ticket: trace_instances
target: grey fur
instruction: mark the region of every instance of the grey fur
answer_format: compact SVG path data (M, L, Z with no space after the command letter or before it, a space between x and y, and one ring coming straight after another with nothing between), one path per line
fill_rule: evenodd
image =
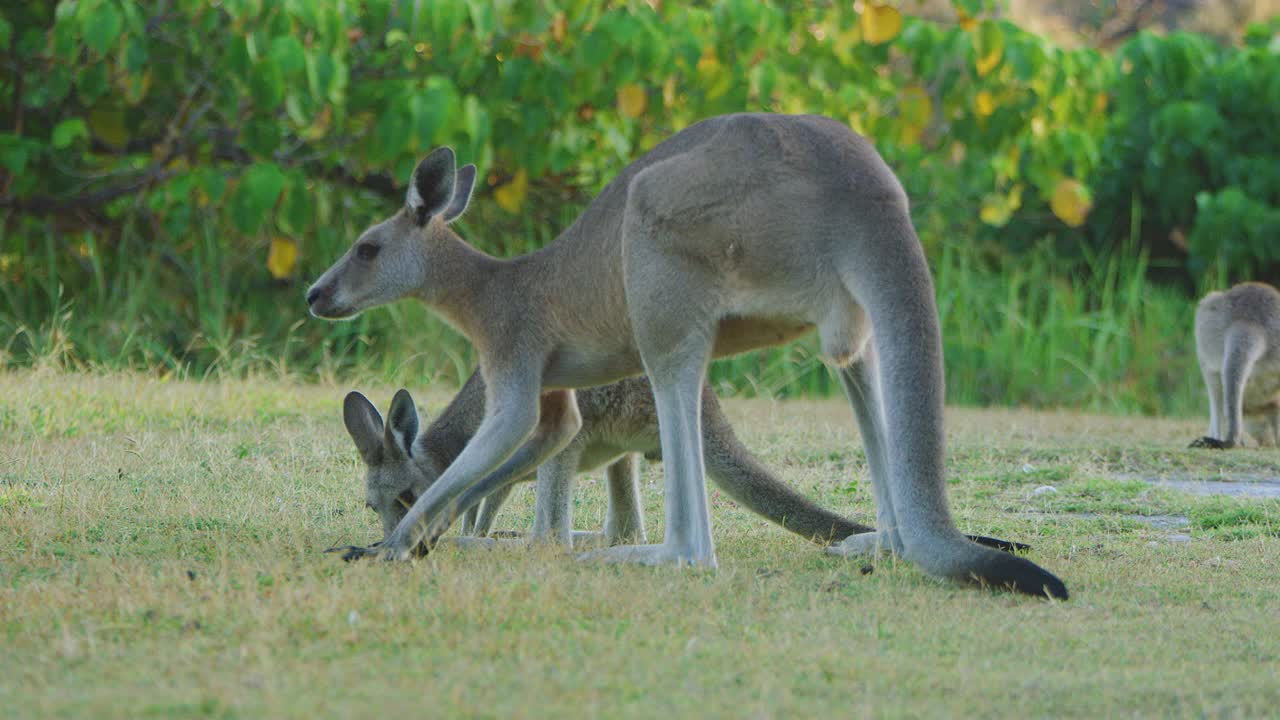
M564 449L537 469L537 504L532 538L568 546L576 536L572 530L572 483L577 474L605 466L610 503L601 539L610 545L645 540L644 520L639 498L638 453L657 461L661 456L657 417L649 382L639 377L576 393L583 428ZM412 462L398 447L407 427L417 428L417 414L407 390L397 391L384 433L380 420L366 420L367 414L378 415L369 401L355 391L344 401L344 420L366 466L366 502L383 520L384 538L406 514L401 499L408 490L414 500L426 491L457 457L483 420L484 384L479 372L471 377L438 418L420 435L412 434ZM708 474L729 497L773 522L805 538L823 544L873 529L820 508L785 485L762 466L738 440L709 387L703 393L703 428ZM481 511L471 526L464 525L464 534L487 535L494 516L506 496L509 486L484 499ZM350 411L352 407L367 408L363 415ZM369 444L379 445L375 454L366 449Z
M597 556L616 561L716 566L705 488L701 389L708 360L780 343L817 329L824 357L857 373L873 336L881 368L868 373L878 391L849 397L868 447L881 448L880 472L872 471L881 533L851 545L891 547L933 575L1066 598L1062 581L1027 560L975 545L956 530L947 506L943 465L943 361L932 282L899 182L868 142L839 123L823 117L743 114L713 118L685 128L624 169L557 240L533 254L501 261L472 249L437 218L419 229L406 211L372 227L356 242L379 241L396 260L373 267L354 265L349 251L307 294L314 315L336 318L403 297L417 296L472 340L487 387L486 414L473 440L389 536L380 552L387 559L407 557L420 540L438 537L471 497L500 487L494 476L523 474L560 448L576 431L571 390L646 373L654 389L665 468L666 536L661 544L609 548Z
M1250 282L1237 285L1226 291L1210 293L1200 301L1196 311L1195 328L1197 355L1210 400L1210 422L1207 436L1194 442L1195 447L1231 448L1243 445L1243 433L1246 428L1261 446L1280 446L1280 291L1263 283Z

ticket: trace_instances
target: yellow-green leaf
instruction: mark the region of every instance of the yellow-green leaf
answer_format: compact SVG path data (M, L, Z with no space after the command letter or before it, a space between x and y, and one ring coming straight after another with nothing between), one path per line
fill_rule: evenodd
M635 83L629 83L618 89L616 100L617 109L623 115L630 118L637 118L643 114L647 106L647 93L643 87Z
M1071 178L1062 178L1055 185L1050 202L1051 211L1063 222L1072 227L1078 227L1083 224L1092 206L1089 190L1081 183Z
M272 276L278 279L284 279L290 276L296 264L298 256L298 250L296 244L288 238L280 237L274 237L271 242L267 260L267 267Z
M714 75L719 69L721 65L714 47L710 46L705 48L696 65L697 72L705 78Z
M1022 185L1014 185L1008 194L1004 195L997 193L989 195L985 198L980 211L980 219L986 224L1002 228L1008 222L1012 215L1021 205Z
M902 26L902 15L897 9L878 3L872 3L867 6L860 17L860 23L863 39L870 44L880 44L892 39L900 33Z
M1004 36L1002 31L996 23L988 21L981 23L973 39L976 58L976 70L980 76L985 76L999 65L1003 55L1004 43Z
M553 17L550 29L551 35L556 43L562 43L566 37L567 31L567 19L565 13L562 11L556 13Z
M984 90L978 92L975 98L975 111L978 116L983 117L988 117L993 114L996 108L996 104L993 95L988 91Z
M528 180L527 171L520 169L511 180L495 189L494 193L495 199L499 206L506 211L513 214L518 213L527 194Z

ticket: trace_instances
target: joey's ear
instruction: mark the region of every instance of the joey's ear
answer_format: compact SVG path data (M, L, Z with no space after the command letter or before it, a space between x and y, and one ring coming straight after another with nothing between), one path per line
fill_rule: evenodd
M431 152L419 163L412 176L406 198L406 204L416 223L420 226L425 224L429 218L442 212L448 207L454 195L455 177L455 158L453 150L448 147L441 147Z
M362 458L366 463L372 465L380 462L382 454L382 418L371 402L359 392L352 391L344 398L343 411L344 423Z
M475 165L469 164L457 169L453 196L451 201L442 216L446 223L452 222L467 209L472 193L477 172Z
M412 448L418 433L419 423L418 416L414 402L408 391L402 388L394 396L389 413L386 427L384 440L387 450L406 457L412 457Z

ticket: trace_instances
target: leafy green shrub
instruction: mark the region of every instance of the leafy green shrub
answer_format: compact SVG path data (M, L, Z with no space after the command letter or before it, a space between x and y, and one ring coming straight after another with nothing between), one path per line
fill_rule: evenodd
M1134 226L1156 262L1173 261L1183 265L1191 278L1199 280L1210 270L1234 278L1280 278L1280 240L1275 219L1280 207L1280 141L1275 132L1280 106L1280 55L1275 38L1280 36L1280 20L1250 29L1245 47L1222 47L1201 36L1177 33L1165 38L1142 32L1117 51L1119 70L1112 92L1114 111L1105 136L1095 186L1099 202L1094 217L1094 243L1103 247Z
M1134 208L1151 207L1139 228L1143 239L1180 226L1205 258L1218 226L1247 224L1261 241L1275 190L1266 153L1233 152L1205 185L1200 165L1219 161L1218 147L1242 148L1274 110L1247 101L1264 96L1274 56L1256 32L1247 49L1218 49L1198 39L1141 37L1114 58L1091 49L1063 49L997 18L993 0L953 0L957 23L911 18L879 2L812 4L728 0L707 4L570 0L556 4L373 0L349 5L310 0L142 3L135 0L66 0L0 9L0 55L14 72L1 75L0 166L0 362L30 362L42 356L205 373L270 366L314 372L370 372L386 377L458 375L470 365L469 349L420 308L407 304L336 325L307 320L300 290L370 222L401 202L404 178L429 147L448 143L483 173L463 234L486 251L506 256L542 246L627 162L678 129L710 115L747 110L820 113L842 120L871 138L905 183L924 242L942 277L965 280L964 293L996 292L995 307L1031 312L1042 352L1015 369L956 328L977 328L1007 349L1030 342L1009 315L951 316L947 349L961 396L969 401L1128 403L1151 388L1128 378L1149 354L1124 346L1139 365L1119 368L1088 349L1135 337L1136 310L1086 290L1122 286L1104 267L1142 267L1134 255L1091 251L1063 270L1039 254L1051 238L1059 251L1080 246L1086 229L1103 250L1132 235ZM834 391L811 345L801 344L716 366L716 381L741 389ZM1162 170L1147 172L1155 139L1180 138L1189 127L1193 140L1159 150ZM985 304L939 280L946 308ZM1210 94L1205 77L1230 70L1245 81ZM1190 224L1201 192L1211 194L1203 231ZM1015 273L1024 252L1037 259L1035 274ZM1219 193L1234 185L1260 208ZM962 256L971 274L942 271ZM1157 180L1187 197L1161 193ZM1195 80L1203 94L1180 89Z

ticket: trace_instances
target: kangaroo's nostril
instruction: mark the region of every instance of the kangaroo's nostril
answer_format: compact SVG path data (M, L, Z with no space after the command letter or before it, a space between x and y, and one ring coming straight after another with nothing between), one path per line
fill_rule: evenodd
M308 292L306 298L307 305L313 305L320 298L322 294L319 288L313 287Z

